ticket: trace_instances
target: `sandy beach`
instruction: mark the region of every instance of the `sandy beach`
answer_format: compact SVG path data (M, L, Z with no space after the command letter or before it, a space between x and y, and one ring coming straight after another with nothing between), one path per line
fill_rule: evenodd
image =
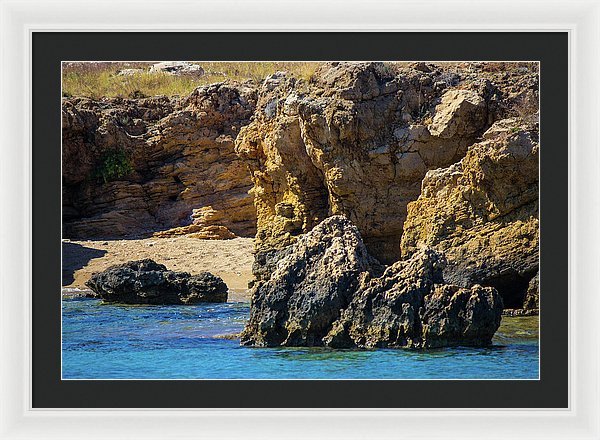
M150 258L174 271L184 271L193 274L208 271L222 278L230 289L230 299L237 297L247 297L247 284L252 279L253 245L253 238L237 238L229 240L204 240L182 236L183 237L112 240L90 240L78 241L65 239L62 243L63 262L62 271L62 287L86 289L85 283L90 277L92 273L102 271L112 265L124 263L131 260Z

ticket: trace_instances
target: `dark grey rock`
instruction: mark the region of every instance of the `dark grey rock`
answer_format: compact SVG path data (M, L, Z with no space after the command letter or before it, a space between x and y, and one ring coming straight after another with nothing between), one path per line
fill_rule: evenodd
M102 272L93 274L87 284L103 301L127 304L192 304L206 302L226 302L228 289L222 279L208 272L204 272L193 276L185 272L176 272L168 270L164 265L157 263L150 259L131 261L121 265L112 266Z
M250 319L241 337L241 344L255 346L329 346L335 348L364 348L383 347L424 348L461 345L474 346L488 346L500 323L503 305L496 288L476 286L468 288L445 284L443 276L446 262L442 255L430 249L419 250L410 259L392 264L381 276L381 266L369 256L357 229L346 217L334 216L325 220L291 246L286 256L280 260L270 278L257 283L253 294Z
M431 293L424 298L424 305L420 312L420 316L422 328L422 337L420 347L426 348L461 345L466 346L484 346L491 345L492 339L500 324L503 307L502 299L495 288L476 285L470 288L463 288L453 285L447 284L443 285L435 285Z
M500 323L502 311L502 301L496 289L476 286L469 289L443 283L443 274L446 262L440 254L430 249L422 249L408 260L397 262L386 270L382 277L372 280L367 287L356 293L353 300L324 340L325 345L337 348L359 347L364 348L385 347L428 348L459 345L472 346L484 346L489 344Z
M267 251L259 251L255 253L252 269L256 281L265 281L269 279L272 273L276 270L278 262L290 253L292 246L291 245L276 249L271 249Z
M343 216L334 216L328 218L315 227L312 231L299 238L283 258L277 262L276 268L267 281L260 281L256 284L252 298L250 319L241 337L241 344L256 346L314 346L322 345L322 339L327 333L332 323L339 317L340 311L348 305L362 278L370 273L372 260L368 254L357 228Z

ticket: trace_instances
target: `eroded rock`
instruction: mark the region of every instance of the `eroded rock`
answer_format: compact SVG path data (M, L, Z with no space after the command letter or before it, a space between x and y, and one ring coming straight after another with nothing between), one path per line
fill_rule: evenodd
M435 115L429 129L431 135L446 139L456 136L468 136L478 132L485 127L487 120L487 107L485 101L480 95L472 90L448 90L442 97L441 102L436 108Z
M424 249L414 254L409 260L397 262L390 266L381 277L373 280L355 294L352 301L324 339L324 344L336 348L349 348L353 347L368 348L382 347L395 348L428 348L459 345L470 346L490 346L492 337L500 325L502 310L502 300L495 289L482 287L477 285L469 289L444 283L443 272L445 261L441 255L430 249Z
M236 235L232 233L229 229L223 226L217 225L202 226L197 224L191 224L191 225L174 228L164 231L154 233L152 236L162 238L185 235L191 238L214 240L223 240L236 238Z
M539 310L539 271L530 281L528 286L523 305L523 309L530 311L535 311Z
M227 302L228 288L222 279L208 272L204 272L193 276L186 272L176 272L168 270L165 266L148 259L112 266L102 272L93 274L86 284L91 289L106 302L129 304L152 304L156 305L175 304L192 304L208 302Z
M247 84L219 83L198 88L187 97L95 100L76 98L63 100L63 236L68 238L113 237L149 234L181 226L196 225L210 237L212 226L225 228L236 236L254 236L256 215L250 190L253 185L247 167L234 152L234 140L241 126L247 124L255 108L256 97L254 89Z
M327 63L319 68L310 82L293 79L282 72L265 82L258 92L257 109L251 123L242 129L236 140L236 150L249 166L254 184L253 191L257 212L256 258L255 274L259 280L269 276L269 268L261 265L261 261L269 263L269 257L290 245L329 215L344 215L357 226L370 253L384 263L391 264L401 257L399 243L409 203L417 199L421 190L421 182L428 170L447 167L463 158L467 150L499 116L512 114L511 100L504 91L515 92L536 83L536 74L525 75L527 80L470 70L468 77L433 65L415 65L411 68L395 69L383 63Z
M516 120L494 125L491 129L495 135L485 134L487 139L470 147L465 157L459 162L447 168L429 171L423 181L421 194L417 201L409 204L401 245L403 257L407 257L423 246L429 246L445 255L448 261L444 274L445 280L463 287L470 287L476 284L495 287L500 293L507 308L521 308L531 279L538 272L539 261L538 178L538 159L539 149L536 126L522 126Z
M200 76L204 75L204 69L200 65L189 62L183 61L168 61L153 64L150 68L150 73L165 73L165 74L181 76L181 75Z
M444 283L443 272L445 261L441 255L429 249L418 252L410 260L398 262L391 266L378 278L382 269L378 262L369 257L357 228L342 215L328 218L291 245L287 255L279 261L270 278L257 284L253 293L250 319L241 337L241 344L256 346L328 346L338 348L402 347L421 348L461 345L488 345L501 322L502 302L495 288L476 286L468 289Z
M242 345L265 346L305 346L322 345L322 339L327 333L331 324L338 318L340 311L347 306L361 279L372 270L371 264L377 265L368 255L357 228L342 216L334 216L327 219L297 241L287 255L277 262L277 267L268 281L258 283L253 292L250 319L241 337Z

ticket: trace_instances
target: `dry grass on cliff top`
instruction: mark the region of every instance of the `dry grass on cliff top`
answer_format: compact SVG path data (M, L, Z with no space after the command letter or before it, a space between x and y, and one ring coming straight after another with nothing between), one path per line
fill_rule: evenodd
M260 82L269 75L279 71L287 71L296 77L308 80L313 76L320 63L316 62L194 62L204 68L205 74L199 77L173 75L147 72L154 62L71 62L63 64L62 91L64 97L83 96L95 99L104 97L111 98L115 97L128 98L162 95L172 96L176 95L185 96L199 86L222 81L229 79L238 81L253 80ZM435 62L448 72L468 72L474 68L487 72L505 72L524 67L537 71L538 67L536 63L520 62ZM386 62L392 73L397 73L400 69L414 64L414 62ZM116 74L118 70L142 68L146 71L123 77Z
M261 81L266 77L278 71L284 70L299 78L308 79L313 75L319 64L315 62L193 62L202 66L205 72L202 77L182 76L148 72L149 67L154 62L73 62L63 64L62 89L63 96L67 97L76 96L84 96L96 99L103 97L120 97L125 98L160 95L172 96L177 95L183 96L188 94L198 86L223 81L228 79L240 81L251 80ZM127 76L118 76L117 71L131 68L143 68L147 71Z

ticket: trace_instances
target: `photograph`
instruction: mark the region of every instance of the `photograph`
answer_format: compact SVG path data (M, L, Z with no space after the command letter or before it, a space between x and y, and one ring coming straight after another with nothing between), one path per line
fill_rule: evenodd
M347 61L160 61L61 61L62 228L61 347L61 380L540 380L540 325L539 314L545 300L540 290L540 61L417 60Z

